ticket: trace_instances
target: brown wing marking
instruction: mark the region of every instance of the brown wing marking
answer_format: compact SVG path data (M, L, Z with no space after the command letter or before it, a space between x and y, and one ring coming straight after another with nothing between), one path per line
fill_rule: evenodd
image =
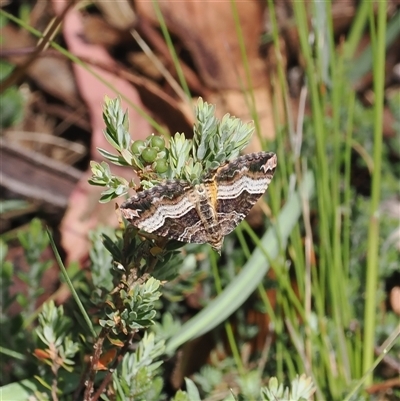
M148 190L140 192L135 196L130 198L120 206L122 215L133 225L147 232L172 239L186 242L203 243L208 242L207 233L203 225L195 208L195 204L191 200L191 192L193 189L188 182L175 180L171 180L163 184L158 185Z
M242 156L231 162L218 168L215 173L215 180L218 188L217 199L217 207L218 219L220 223L221 233L224 236L230 233L247 215L259 198L263 195L272 179L277 163L277 159L274 153L259 152Z

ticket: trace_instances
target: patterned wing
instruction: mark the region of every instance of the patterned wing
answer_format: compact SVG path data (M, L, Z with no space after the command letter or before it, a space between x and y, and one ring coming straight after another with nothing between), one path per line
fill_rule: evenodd
M242 156L227 164L218 168L215 173L215 180L218 188L217 197L217 211L222 235L224 236L230 233L247 215L259 198L263 195L271 181L274 174L277 163L277 159L275 153L260 152Z
M170 180L163 184L158 185L150 189L138 193L123 203L120 207L121 213L131 224L140 229L160 236L185 242L206 243L208 238L204 227L195 208L192 195L193 189L188 182L184 181Z

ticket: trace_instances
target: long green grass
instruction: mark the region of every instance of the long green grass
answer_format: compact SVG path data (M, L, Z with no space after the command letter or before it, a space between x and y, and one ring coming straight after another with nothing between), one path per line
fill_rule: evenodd
M316 184L315 203L303 203L303 220L293 231L288 248L298 288L298 298L287 285L288 279L283 266L276 265L280 293L278 304L282 314L273 314L277 337L276 341L278 377L284 377L289 371L289 376L304 371L313 378L317 387L317 399L341 399L364 379L366 385L371 384L373 376L369 372L374 359L378 291L379 243L379 222L378 211L381 189L383 92L384 82L386 20L386 2L380 2L374 14L374 2L361 2L347 41L343 40L338 47L333 41L332 12L330 2L312 3L297 1L293 2L294 18L300 41L300 50L305 64L305 86L311 113L306 124L298 127L294 135L315 144L315 153L306 150L301 153L298 161L295 146L287 152L291 132L287 130L287 139L277 141L277 154L290 154L284 159L280 158L280 170L285 176L279 178L288 182L294 177L300 182L303 166L313 168ZM354 205L354 193L350 181L356 96L348 75L355 63L355 49L364 29L370 32L374 87L373 167L370 211L366 211L370 220L364 239L368 250L366 257L366 275L359 277L358 298L353 295L355 278L350 265L352 251L351 230ZM275 18L273 1L268 1L273 29L273 42L277 53L279 85L287 100L287 89L283 74L284 68L280 62L279 34ZM282 340L287 330L296 353ZM362 315L354 303L356 299L364 302ZM286 127L297 126L295 121L287 121ZM277 133L282 133L282 128L277 126ZM358 326L352 329L353 322L358 322ZM310 210L315 214L310 221ZM271 198L272 206L277 203ZM270 196L276 196L275 190Z

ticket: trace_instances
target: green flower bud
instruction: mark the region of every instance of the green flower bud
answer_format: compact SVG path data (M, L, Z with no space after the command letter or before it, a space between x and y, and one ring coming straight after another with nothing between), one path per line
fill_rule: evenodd
M132 143L131 148L132 153L136 155L140 155L145 148L146 148L146 144L145 141L141 140L137 140Z
M151 147L158 148L160 152L161 151L165 149L165 141L163 137L153 135L146 138L149 142Z
M168 163L166 159L159 159L153 164L153 168L156 172L160 174L165 173L168 169Z
M157 149L153 148L146 148L142 151L141 155L142 159L147 163L152 163L156 160L158 152Z

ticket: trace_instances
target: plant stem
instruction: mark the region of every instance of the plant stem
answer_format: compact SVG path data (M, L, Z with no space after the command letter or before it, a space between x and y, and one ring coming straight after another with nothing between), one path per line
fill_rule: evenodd
M386 23L386 0L379 0L377 6L377 26L375 31L376 35L371 34L371 41L374 54L373 60L374 84L374 93L375 97L374 108L375 115L374 138L374 149L373 153L374 163L372 178L371 204L368 236L366 286L366 297L364 315L364 347L363 370L365 373L370 368L373 362L374 352L376 314L378 271L379 224L379 207L381 187L382 137L383 113L385 68L385 45ZM371 26L374 22L373 13L373 9L374 3L371 3ZM372 380L372 373L366 378L366 385L371 384ZM373 25L370 30L373 31Z

